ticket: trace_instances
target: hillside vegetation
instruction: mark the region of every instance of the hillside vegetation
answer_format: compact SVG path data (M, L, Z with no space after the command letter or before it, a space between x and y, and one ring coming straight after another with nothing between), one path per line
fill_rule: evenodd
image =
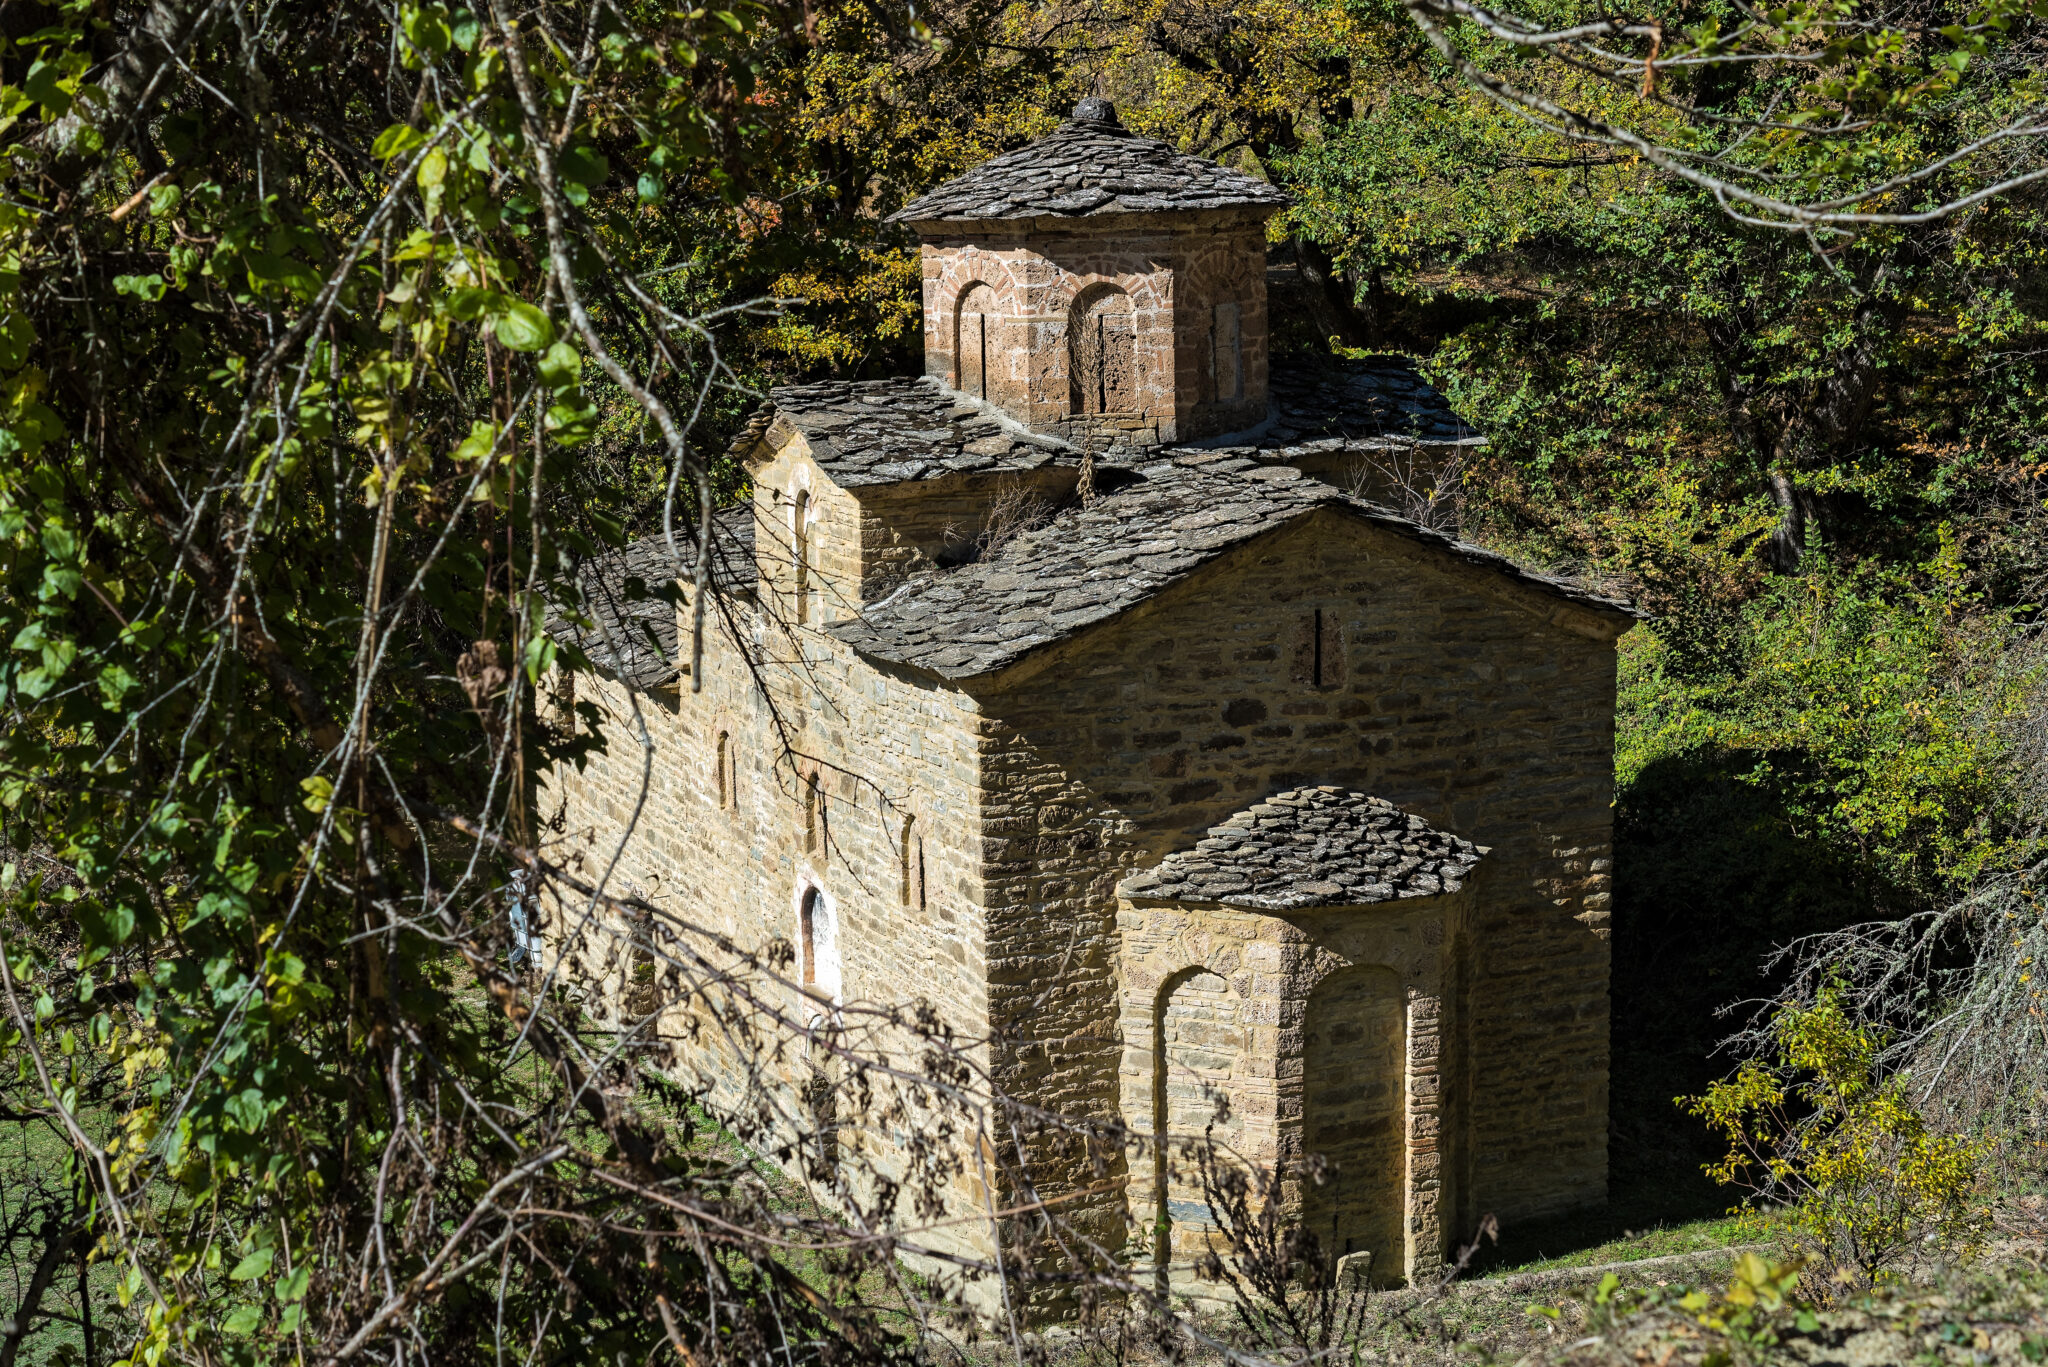
M959 1351L1038 1356L1011 1309L1036 1301L1086 1316L1088 1355L1304 1359L1464 1350L1340 1297L1331 1260L1245 1197L1222 1326L1160 1298L1038 1201L1010 1137L1049 1129L1095 1153L1143 1138L1015 1104L930 1011L889 1002L820 1031L788 1014L787 946L759 958L548 854L533 774L642 737L545 690L588 658L546 628L591 558L658 531L701 608L686 638L714 627L707 519L745 489L720 451L774 382L918 370L917 256L886 215L935 182L1046 131L1083 95L1113 98L1128 126L1269 177L1294 197L1271 227L1289 360L1402 353L1491 441L1461 474L1466 535L1636 599L1653 618L1623 640L1614 881L1613 1207L1565 1226L1473 1232L1467 1272L1751 1207L1723 1236L1767 1249L1697 1294L1597 1286L1555 1318L1626 1354L1738 1355L1813 1336L1996 1248L2038 1181L2045 1093L2040 829L2048 756L2037 620L2048 584L2048 294L2042 0L1826 0L1761 10L1710 0L1630 16L1544 0L1510 13L1454 0L935 0L676 8L646 1L19 0L0 14L0 809L0 1363L929 1361ZM640 1065L631 1032L583 1010L601 983L524 977L506 954L543 881L651 988L724 994L749 1102L716 1114ZM920 1240L966 1153L1012 1195L999 1259L950 1261ZM820 1113L917 1129L924 1166L879 1189L823 1136ZM2036 1280L2004 1277L2001 1319L1929 1311L1911 1330L2039 1351ZM898 1257L919 1250L1007 1308L992 1326ZM770 1074L799 1048L836 1072L839 1101L776 1089Z

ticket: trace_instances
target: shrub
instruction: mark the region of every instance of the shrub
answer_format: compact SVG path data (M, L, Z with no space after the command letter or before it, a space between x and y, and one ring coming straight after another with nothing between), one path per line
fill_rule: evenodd
M1949 1250L1969 1245L1981 1227L1982 1213L1975 1204L1983 1147L1968 1137L1934 1131L1913 1099L1909 1076L1879 1066L1888 1038L1845 1012L1839 984L1823 990L1814 1002L1782 1005L1768 1027L1775 1049L1763 1059L1753 1058L1701 1096L1677 1100L1728 1140L1729 1152L1708 1170L1718 1182L1748 1188L1752 1202L1787 1201L1791 1226L1824 1258L1870 1283L1928 1242Z

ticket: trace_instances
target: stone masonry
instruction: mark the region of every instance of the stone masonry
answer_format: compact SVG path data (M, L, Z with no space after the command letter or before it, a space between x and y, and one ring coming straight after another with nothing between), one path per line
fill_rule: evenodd
M919 200L901 214L927 238L925 378L778 389L738 442L754 492L715 529L712 628L693 669L678 549L657 538L587 568L582 597L552 619L599 667L572 687L607 720L608 750L540 782L582 864L746 949L795 945L801 1010L923 996L1015 1097L1158 1139L1107 1176L1050 1144L1033 1151L1035 1190L1133 1268L1186 1287L1190 1262L1218 1237L1189 1156L1205 1135L1280 1178L1279 1199L1336 1253L1367 1253L1382 1284L1424 1272L1487 1210L1516 1221L1604 1201L1614 642L1636 619L1626 605L1519 566L1373 502L1359 463L1386 454L1442 463L1479 440L1406 365L1387 359L1273 371L1266 356L1259 219L1281 202L1271 187L1131 136L1091 101L1068 127ZM711 1003L657 998L675 1070L731 1098L743 1063L702 1027ZM886 1173L918 1160L902 1130L846 1124L836 1142ZM948 1179L953 1213L970 1218L1000 1197L972 1163ZM936 1235L969 1255L993 1249L994 1231L965 1217ZM553 930L562 953L606 954L562 907ZM636 990L631 964L609 966L621 1000ZM1238 328L1224 365L1213 336Z

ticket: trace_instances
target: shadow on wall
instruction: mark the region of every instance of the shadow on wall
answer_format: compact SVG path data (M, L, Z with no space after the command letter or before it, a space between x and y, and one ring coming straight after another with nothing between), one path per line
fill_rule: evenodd
M1484 1252L1487 1266L1511 1266L1539 1256L1557 1256L1650 1228L1722 1215L1738 1195L1707 1180L1700 1167L1722 1155L1703 1125L1676 1108L1673 1097L1696 1094L1733 1065L1714 1050L1737 1022L1721 1008L1771 994L1761 961L1779 944L1879 914L1882 898L1835 850L1798 834L1782 803L1766 790L1741 781L1758 757L1747 752L1657 760L1617 795L1610 1078L1610 1203L1602 1210L1503 1230L1501 1246Z

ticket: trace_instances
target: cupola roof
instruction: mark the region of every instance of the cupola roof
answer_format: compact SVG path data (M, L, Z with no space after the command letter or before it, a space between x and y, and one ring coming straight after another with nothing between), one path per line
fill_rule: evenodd
M1278 793L1213 827L1192 850L1171 854L1154 869L1127 877L1117 891L1132 898L1210 903L1255 910L1284 911L1359 905L1455 892L1488 850L1405 812L1384 799L1334 786L1317 786Z
M1088 99L1078 103L1069 121L1033 143L996 157L922 195L890 217L895 222L986 221L1165 213L1234 208L1256 208L1271 212L1290 202L1284 193L1266 181L1178 151L1166 143L1125 130L1108 100Z

